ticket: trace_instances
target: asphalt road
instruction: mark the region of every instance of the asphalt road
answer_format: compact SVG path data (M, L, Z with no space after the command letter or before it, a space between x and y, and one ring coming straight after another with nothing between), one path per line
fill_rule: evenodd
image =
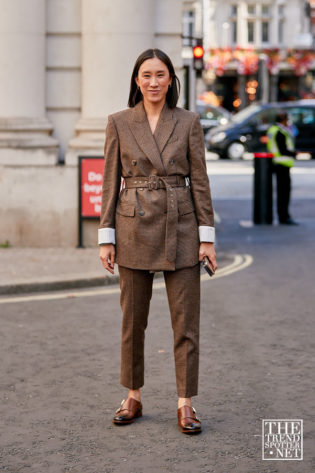
M118 287L107 288L111 293L77 297L65 294L64 299L33 300L0 304L0 320L1 394L0 471L14 473L160 473L165 472L310 473L315 470L314 439L314 396L315 324L314 320L315 232L313 162L299 164L299 168L307 170L294 173L292 214L300 223L299 227L273 226L248 226L251 216L251 163L209 163L215 208L221 219L218 229L218 249L227 255L248 254L254 258L252 264L243 270L215 279L202 281L201 353L200 366L200 392L193 402L203 423L203 434L193 437L182 435L176 426L176 397L171 328L165 291L160 285L154 291L146 340L146 382L142 396L145 415L134 424L122 427L113 426L110 419L127 391L119 385L120 333L121 320ZM304 419L304 461L262 461L262 419Z

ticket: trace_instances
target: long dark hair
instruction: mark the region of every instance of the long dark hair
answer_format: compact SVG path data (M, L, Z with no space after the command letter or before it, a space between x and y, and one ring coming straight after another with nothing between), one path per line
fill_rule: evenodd
M170 59L167 54L162 51L158 49L147 49L138 57L135 63L131 78L129 99L128 104L129 107L134 107L137 103L141 101L143 97L141 92L137 85L135 80L138 75L139 69L143 62L147 60L155 57L159 59L167 66L170 76L173 79L166 95L166 101L170 108L175 108L179 97L180 87L180 83L178 77L176 76L174 67Z

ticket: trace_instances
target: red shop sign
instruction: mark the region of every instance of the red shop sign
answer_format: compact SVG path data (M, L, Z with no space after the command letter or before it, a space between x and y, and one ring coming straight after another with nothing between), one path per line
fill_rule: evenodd
M80 207L81 209L80 213L82 217L99 217L101 210L102 184L102 180L104 165L104 158L81 158L80 160Z

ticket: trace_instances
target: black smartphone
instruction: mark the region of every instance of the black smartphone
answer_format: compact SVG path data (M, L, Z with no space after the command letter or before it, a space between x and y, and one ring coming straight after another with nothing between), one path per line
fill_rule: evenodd
M214 272L210 263L207 257L203 257L202 262L202 266L209 275L211 278L214 274Z

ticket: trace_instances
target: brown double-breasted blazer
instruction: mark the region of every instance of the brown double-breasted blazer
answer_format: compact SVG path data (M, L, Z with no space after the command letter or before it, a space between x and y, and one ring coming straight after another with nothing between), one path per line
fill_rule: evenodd
M109 116L106 130L105 151L105 163L103 179L101 220L99 229L110 228L116 230L116 261L119 265L131 268L155 271L162 270L173 270L198 264L199 241L198 226L214 226L213 211L205 160L203 133L198 114L179 108L172 109L165 104L153 135L141 100L135 107L124 110ZM189 185L179 187L175 187L166 183L167 188L139 187L121 189L121 177L130 182L151 181L153 175L168 179L168 176L181 176L181 183L184 177ZM167 222L171 211L172 217ZM176 206L176 216L173 210Z

